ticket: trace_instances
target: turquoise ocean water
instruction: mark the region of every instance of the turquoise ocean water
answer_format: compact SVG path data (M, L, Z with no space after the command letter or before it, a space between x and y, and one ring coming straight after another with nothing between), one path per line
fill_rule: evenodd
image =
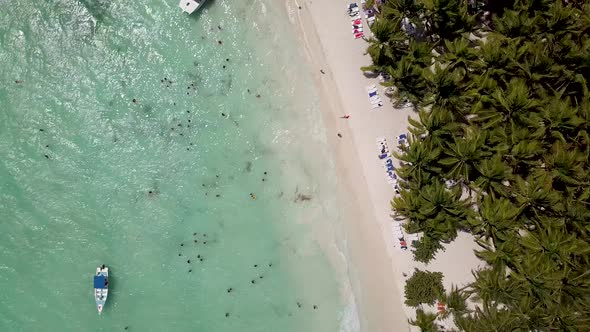
M306 65L281 3L270 1L240 1L210 0L202 12L189 16L182 14L175 0L150 1L64 0L50 1L0 0L0 237L0 331L14 331L136 331L344 331L351 312L345 289L348 282L322 248L318 233L337 224L339 218L333 193L337 185L326 144L310 70ZM102 262L111 267L110 294L103 315L97 315L92 292L92 274Z

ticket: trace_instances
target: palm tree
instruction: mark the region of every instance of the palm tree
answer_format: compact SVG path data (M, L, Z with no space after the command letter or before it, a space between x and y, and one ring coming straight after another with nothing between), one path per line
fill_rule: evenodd
M468 36L464 35L462 37L454 40L445 40L444 43L446 50L440 57L440 62L446 64L448 69L452 71L456 69L461 69L465 75L481 65L481 61L478 53L475 48L479 44L468 39Z
M467 137L454 136L452 142L447 142L444 152L444 157L438 161L444 168L446 172L445 176L450 179L454 179L468 184L473 180L475 173L475 166L482 159L491 155L491 152L485 150L485 134L480 131L475 130L467 132Z
M466 83L466 73L459 69L452 70L447 67L442 67L437 63L432 70L424 70L423 75L427 82L429 87L428 92L425 96L422 105L428 105L432 104L439 108L444 108L452 111L455 121L462 122L466 122L465 115L471 113L472 105L479 96L477 92L473 87L473 83Z
M428 177L425 173L440 174L440 168L436 166L436 161L441 153L441 149L435 146L431 143L425 142L421 145L411 137L409 137L409 146L402 154L394 153L395 157L407 165L397 170L399 175L406 180L417 179L424 179Z
M412 320L408 320L411 325L419 327L422 332L438 332L438 328L435 323L437 315L433 313L426 313L421 309L416 309L416 319Z
M536 16L530 17L528 13L516 10L507 10L502 17L495 16L493 21L496 32L510 38L519 38L517 37L529 38L534 35L537 31L538 17Z
M446 305L447 309L443 315L445 317L451 314L455 316L460 316L465 314L469 312L466 301L470 295L462 290L458 289L454 284L450 291L446 294L444 296L442 300Z
M485 239L492 239L496 243L500 240L506 240L508 233L518 230L519 226L517 220L521 212L518 208L513 205L509 200L505 198L493 199L491 195L485 195L480 203L477 216L469 218L469 223L475 233L484 236Z
M525 180L519 176L516 177L511 192L512 200L517 208L519 208L523 217L525 222L536 219L543 215L552 214L558 215L562 213L564 209L564 205L560 194L553 190L551 178L545 173L539 173L528 176Z
M563 189L569 186L580 186L588 184L588 170L584 166L584 155L576 150L570 149L565 145L557 141L553 146L550 154L545 155L544 160L546 169L552 178L553 178L554 188Z
M437 109L430 110L422 109L418 111L418 121L413 117L408 117L408 121L410 125L409 130L414 136L418 138L431 140L435 146L442 147L445 140L452 139L453 133L454 133L461 129L459 123L454 121L451 112L443 108L435 108Z
M401 21L405 18L413 19L418 18L421 14L422 10L422 6L420 2L415 0L387 0L380 8L381 12L384 19L392 21L401 26Z
M474 18L468 14L467 2L458 0L423 0L425 11L425 18L427 22L427 30L430 36L436 36L436 40L452 40L461 36L462 33L471 32L474 27Z
M472 185L476 191L480 192L480 195L487 194L494 198L508 195L508 187L505 183L505 181L510 181L512 176L510 167L505 164L501 159L501 156L496 154L492 158L481 160L475 167L478 173L474 183Z
M549 99L549 103L543 107L540 113L542 120L546 142L550 144L558 140L565 144L566 143L578 135L578 129L586 123L584 119L578 116L578 109L572 106L569 99L558 98L562 95L557 96Z
M484 129L495 127L501 124L512 125L537 125L541 119L534 113L538 110L539 102L531 98L531 93L526 85L525 81L521 79L512 79L508 84L506 89L496 89L485 101L489 103L490 107L482 110L478 115L478 121L482 123Z
M590 93L590 6L580 1L525 0L516 2L479 0L476 4L461 0L390 0L382 9L384 22L376 27L378 39L369 51L376 66L389 72L398 97L408 98L415 106L419 119L410 119L412 138L410 144L398 157L406 164L397 171L403 179L401 194L391 202L396 212L409 217L406 229L412 232L423 231L425 241L416 250L424 260L433 255L442 241L452 240L459 228L468 228L476 237L480 248L475 254L489 265L485 269L475 272L476 281L460 294L453 294L460 309L465 295L481 300L474 312L462 313L459 308L454 315L458 327L466 331L560 330L573 331L586 330L590 323L590 228ZM461 181L475 193L468 203L461 200L461 185L448 189L444 185L446 178ZM480 16L480 22L493 22L486 31L474 31L473 20L466 10ZM471 31L483 39L472 41ZM491 16L483 16L483 10L491 10Z
M366 71L383 71L388 66L394 65L400 60L402 56L408 53L409 47L406 42L407 38L407 35L390 21L379 18L377 18L371 28L374 38L368 39L369 45L367 52L371 57L373 64L372 66L362 67L361 70Z

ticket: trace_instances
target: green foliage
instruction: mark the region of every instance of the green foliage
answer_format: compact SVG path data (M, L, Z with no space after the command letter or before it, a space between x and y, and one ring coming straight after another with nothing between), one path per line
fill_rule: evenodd
M438 328L435 323L437 315L432 313L426 313L421 309L416 309L416 320L409 320L409 324L419 327L422 332L439 332Z
M441 297L445 292L442 282L443 276L441 272L437 272L423 271L416 269L413 275L406 281L405 290L406 304L413 307L416 307L421 304L433 304L436 299Z
M414 253L416 261L429 262L440 247L440 242L453 240L459 230L469 230L482 248L475 253L488 267L474 272L476 281L462 291L454 290L447 296L449 312L453 314L457 327L466 331L556 330L575 331L590 330L590 211L590 5L583 1L548 1L389 0L382 6L377 33L369 48L374 68L389 73L398 98L406 98L414 104L417 114L410 119L410 145L396 156L406 164L397 171L402 180L400 193L391 203L397 214L407 217L406 230L411 233L424 232L424 237L417 243ZM466 295L478 299L478 307L472 312L463 308ZM416 323L428 331L430 316L421 313ZM416 304L416 293L410 303Z
M414 248L413 255L414 253L414 259L419 262L428 263L434 258L437 252L443 248L439 241L433 239L428 236L424 236L418 241L413 244Z
M446 304L446 310L444 316L448 316L450 314L454 314L455 316L459 316L464 314L468 312L466 301L469 295L464 292L465 291L460 290L454 285L449 293L442 297L442 301Z

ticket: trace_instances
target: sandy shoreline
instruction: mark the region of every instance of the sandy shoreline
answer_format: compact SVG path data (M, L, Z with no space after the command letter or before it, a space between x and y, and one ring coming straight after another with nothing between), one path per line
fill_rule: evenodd
M349 272L356 299L361 331L409 331L409 326L400 300L401 296L394 275L395 271L380 227L375 227L377 218L375 211L388 206L394 190L385 181L383 168L375 161L376 151L375 137L369 139L364 133L373 131L389 137L394 137L390 124L397 121L401 129L406 127L407 114L388 114L383 108L372 112L364 88L370 81L364 81L359 67L371 61L363 55L366 44L361 40L352 39L349 20L344 9L346 3L341 1L310 2L301 0L292 4L296 23L301 31L306 53L313 67L317 68L316 77L320 90L320 107L323 113L330 146L334 146L333 157L338 166L336 170L339 178L340 196L338 201L351 203L347 208L348 215L343 222L347 247L351 268ZM378 190L369 190L373 183L380 183ZM350 120L340 119L345 114L351 114ZM374 128L374 123L381 123L381 128ZM341 56L340 51L346 52L346 56ZM339 138L336 133L341 133L343 137ZM405 121L398 121L401 115ZM380 224L388 221L381 219ZM324 69L325 75L319 72Z
M385 137L391 150L395 149L395 136L407 132L408 117L414 114L410 108L396 109L384 94L376 79L365 78L359 68L371 64L370 56L364 55L368 44L361 39L353 39L350 20L346 13L347 0L287 0L286 5L291 21L298 29L305 53L312 67L317 69L314 75L320 94L320 104L328 137L328 144L333 147L333 156L339 181L339 201L351 203L346 207L349 215L342 219L349 263L349 271L359 316L361 331L399 331L420 330L408 324L408 318L414 317L414 309L404 305L403 287L406 279L402 273L409 276L415 268L444 272L444 283L447 290L451 289L451 284L464 285L472 280L471 270L478 266L479 261L472 252L476 247L470 235L463 234L433 261L428 266L414 261L410 250L402 251L395 241L392 230L390 202L394 194L393 186L387 182L382 162L377 158L377 137ZM365 87L376 83L385 106L372 110ZM349 119L339 118L346 114L350 115ZM364 21L365 33L370 33Z

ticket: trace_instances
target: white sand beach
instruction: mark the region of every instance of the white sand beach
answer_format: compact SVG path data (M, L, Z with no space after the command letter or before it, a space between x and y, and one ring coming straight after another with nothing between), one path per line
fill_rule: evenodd
M402 250L393 235L390 202L394 194L393 186L387 182L382 160L378 159L377 137L385 137L392 152L396 146L395 136L407 132L408 116L414 115L411 108L395 109L377 80L365 77L359 68L371 64L370 56L364 55L368 44L363 39L354 39L351 30L351 20L346 12L347 0L287 0L286 5L293 23L299 28L306 55L313 67L317 68L316 78L321 96L321 107L327 129L330 145L334 147L334 158L338 166L337 172L340 179L341 202L350 202L350 215L343 222L349 260L351 278L359 312L361 331L409 331L418 329L409 325L408 318L414 317L414 309L404 306L405 273L409 278L415 268L444 272L444 286L449 290L452 284L461 286L473 280L471 270L476 268L480 262L472 252L477 247L470 234L462 234L427 266L414 261L410 250ZM377 84L384 106L372 110L365 87ZM366 37L371 33L363 17ZM343 115L350 115L349 119L342 119Z

